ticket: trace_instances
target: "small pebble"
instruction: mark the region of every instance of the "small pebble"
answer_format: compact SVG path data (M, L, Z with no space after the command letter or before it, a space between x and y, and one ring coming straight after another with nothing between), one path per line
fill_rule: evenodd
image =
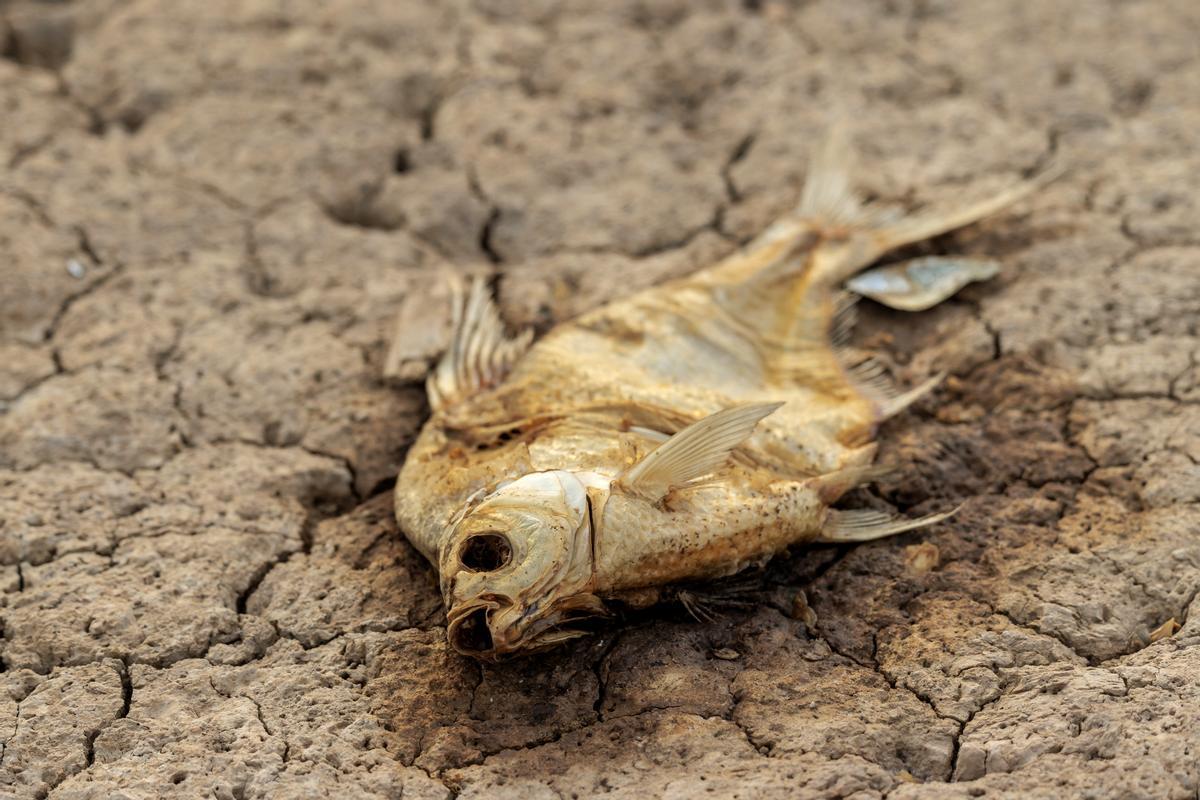
M67 264L67 271L73 278L82 279L86 274L86 268L78 259L70 259Z
M924 542L905 547L905 564L908 572L918 575L925 574L937 568L940 562L940 552L936 545L930 542Z
M262 514L262 510L255 502L251 501L240 504L236 507L236 513L238 517L244 520L251 521L259 519Z
M805 592L800 589L793 598L790 616L794 619L803 622L811 635L815 632L818 620L815 611L809 606Z
M713 657L717 659L730 661L740 659L740 653L730 648L720 648L712 652Z

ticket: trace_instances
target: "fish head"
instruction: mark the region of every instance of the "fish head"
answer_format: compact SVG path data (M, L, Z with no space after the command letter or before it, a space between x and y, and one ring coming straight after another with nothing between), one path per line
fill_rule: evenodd
M593 580L592 515L587 483L576 473L558 470L531 473L506 483L459 513L441 540L438 568L446 606L449 643L459 652L483 660L500 660L509 656L541 650L585 634L579 622L606 614L603 602L589 591Z

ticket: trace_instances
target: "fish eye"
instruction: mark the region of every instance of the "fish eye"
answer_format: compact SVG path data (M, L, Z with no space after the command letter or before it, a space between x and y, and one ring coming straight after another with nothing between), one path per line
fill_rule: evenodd
M460 550L459 559L462 566L471 572L489 572L497 570L508 564L512 556L512 549L507 538L497 532L488 532L471 536L465 541Z

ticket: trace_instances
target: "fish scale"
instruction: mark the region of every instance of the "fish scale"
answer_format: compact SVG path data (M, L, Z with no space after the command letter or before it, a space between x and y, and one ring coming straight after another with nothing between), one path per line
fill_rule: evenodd
M727 577L801 543L864 541L939 522L952 511L911 519L832 507L847 490L878 477L875 436L880 424L934 387L937 377L906 392L891 386L876 364L854 362L845 348L844 282L859 274L859 285L887 287L878 300L898 308L928 308L971 281L995 274L986 261L955 259L861 271L890 250L966 225L1017 201L1054 175L1045 173L981 202L909 217L861 204L850 188L844 139L834 134L814 159L799 206L738 252L709 268L597 308L533 341L529 332L509 337L482 281L457 292L454 340L428 381L432 413L406 458L394 491L400 529L439 571L452 647L486 661L546 649L587 633L587 620L605 617L614 607L652 603L674 584Z

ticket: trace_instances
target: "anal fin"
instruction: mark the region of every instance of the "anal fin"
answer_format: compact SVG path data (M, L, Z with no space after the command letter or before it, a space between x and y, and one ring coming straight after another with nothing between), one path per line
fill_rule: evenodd
M887 398L884 402L881 409L881 419L888 419L898 414L934 390L946 377L946 372L940 372L914 387L906 391Z
M867 509L849 510L830 510L825 524L817 541L824 543L840 543L868 541L928 526L949 518L960 510L961 506L950 511L932 514L913 519L897 518L885 512Z
M935 389L946 377L946 372L939 372L911 389L901 390L888 375L885 366L873 358L866 358L845 369L852 383L857 390L875 405L880 422L898 414Z

